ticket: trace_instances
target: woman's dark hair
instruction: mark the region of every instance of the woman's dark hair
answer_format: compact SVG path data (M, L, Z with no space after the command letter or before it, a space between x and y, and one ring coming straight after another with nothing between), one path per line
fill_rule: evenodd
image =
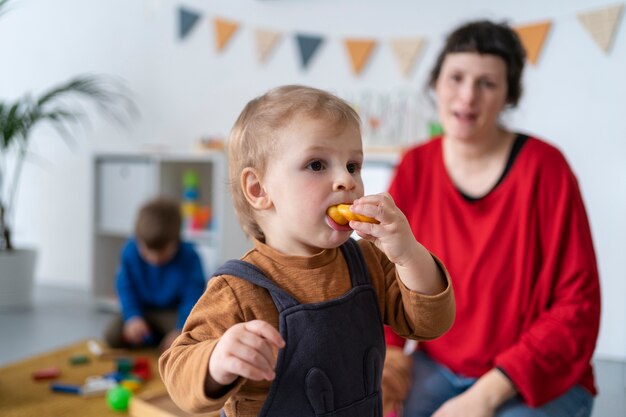
M431 71L428 85L433 89L439 76L444 59L449 53L470 52L498 56L505 61L507 69L507 103L513 107L517 105L522 93L522 87L521 80L526 54L520 40L515 31L505 23L498 24L487 20L482 20L468 23L458 28L448 35L444 47L438 57L435 65Z

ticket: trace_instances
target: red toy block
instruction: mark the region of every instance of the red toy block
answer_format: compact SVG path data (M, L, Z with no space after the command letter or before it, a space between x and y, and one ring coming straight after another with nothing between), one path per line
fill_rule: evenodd
M144 357L139 357L135 359L135 363L131 372L144 381L150 380L152 376L149 359Z
M52 379L56 378L60 376L61 372L60 368L56 366L51 366L51 367L39 370L32 373L32 378L36 380L43 380Z

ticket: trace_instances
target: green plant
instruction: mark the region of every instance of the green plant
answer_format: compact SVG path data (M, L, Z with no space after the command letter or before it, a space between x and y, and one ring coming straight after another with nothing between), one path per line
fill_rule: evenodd
M97 105L97 108L121 122L125 119L120 112L119 104L123 103L127 115L133 112L133 105L123 92L123 86L102 76L85 75L76 77L65 83L52 88L35 98L28 94L12 102L0 101L0 250L12 250L11 233L11 221L13 217L16 194L18 189L23 163L28 151L29 143L33 129L45 122L54 127L63 139L72 140L70 127L86 118L80 107L81 101L87 100ZM2 15L9 0L0 0L0 16Z

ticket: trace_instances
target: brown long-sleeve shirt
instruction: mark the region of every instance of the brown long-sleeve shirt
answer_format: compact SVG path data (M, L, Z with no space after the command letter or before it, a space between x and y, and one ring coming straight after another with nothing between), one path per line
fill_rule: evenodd
M242 378L221 398L210 398L205 395L204 389L210 356L216 344L227 329L238 323L259 319L268 322L278 329L278 312L267 290L239 278L227 275L211 278L204 294L191 312L180 335L169 349L159 359L159 370L172 399L184 410L198 413L218 410L224 406L227 416L257 417L272 384L267 381L257 382ZM443 265L439 264L446 277L447 287L442 293L430 296L411 291L396 277L395 266L382 252L369 242L360 239L359 245L364 256L373 286L376 292L383 321L394 329L399 335L419 340L430 340L440 336L450 328L454 319L455 305L450 279ZM316 255L304 257L287 256L256 240L254 248L241 259L257 266L271 279L302 303L316 303L340 297L352 288L347 265L339 248L324 250Z

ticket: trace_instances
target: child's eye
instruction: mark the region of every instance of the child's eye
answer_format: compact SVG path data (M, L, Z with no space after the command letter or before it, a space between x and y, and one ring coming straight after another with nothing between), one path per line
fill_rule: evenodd
M350 163L346 165L348 172L352 174L358 172L360 169L360 164L356 163Z
M320 161L313 161L307 165L307 168L311 169L313 171L321 171L324 167L323 163Z

